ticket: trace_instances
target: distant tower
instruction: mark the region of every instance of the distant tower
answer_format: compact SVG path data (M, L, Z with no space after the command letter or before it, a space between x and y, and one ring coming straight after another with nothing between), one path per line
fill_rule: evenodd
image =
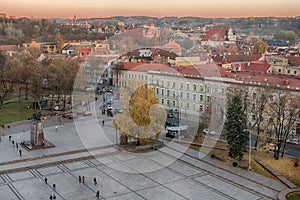
M78 16L74 15L73 20L75 23L77 21L77 17Z

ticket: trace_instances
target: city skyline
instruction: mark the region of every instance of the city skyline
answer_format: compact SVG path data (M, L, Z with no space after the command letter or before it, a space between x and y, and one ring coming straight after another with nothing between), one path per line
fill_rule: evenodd
M57 0L47 1L30 0L26 1L18 0L2 0L0 12L19 17L53 18L53 17L64 18L71 18L75 15L79 18L88 18L120 16L151 16L155 17L174 16L192 16L213 18L218 17L223 17L227 18L236 17L249 17L253 16L260 17L268 16L281 17L291 17L300 16L300 12L298 8L300 7L300 1L288 0L284 1L276 0L268 0L262 1L254 0L249 3L245 3L238 0L233 0L225 1L219 0L202 2L198 0L193 0L183 1L177 0L162 2L158 0L154 0L142 2L135 0L126 1L124 0L112 0L108 1L98 0L74 1L70 2Z

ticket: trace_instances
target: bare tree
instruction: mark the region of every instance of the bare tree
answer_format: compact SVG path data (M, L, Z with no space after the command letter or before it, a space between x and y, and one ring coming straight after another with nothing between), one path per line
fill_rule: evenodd
M6 57L4 54L0 53L0 110L3 105L4 101L4 100L13 90L13 81L11 80L12 76L12 72L11 69L13 65L13 61L9 60L8 61Z
M274 153L274 158L278 160L281 151L281 157L283 157L287 138L292 129L294 128L296 120L298 119L300 112L300 108L299 95L290 92L286 90L273 89L270 95L268 96L269 98L266 109L266 113L269 119L270 124L274 127L276 147Z

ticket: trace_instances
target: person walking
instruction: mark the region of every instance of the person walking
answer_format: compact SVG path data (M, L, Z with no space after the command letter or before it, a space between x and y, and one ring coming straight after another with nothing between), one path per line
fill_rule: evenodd
M53 199L52 193L49 198L51 200Z
M85 182L85 178L86 177L82 176L82 181L83 185Z
M104 127L104 120L102 120L102 124Z
M81 176L79 174L78 179L79 183L81 183Z
M57 199L56 198L56 195L54 193L53 195L53 200Z
M93 180L94 180L94 185L98 184L97 183L97 180L95 176Z
M97 190L96 195L97 199L98 198L100 197L100 193L99 190Z
M20 158L22 155L22 150L20 148L19 152Z
M53 183L53 189L56 190L56 185L57 184Z
M47 181L47 177L45 177L44 180L46 184L48 184Z
M18 142L16 142L16 148L18 148Z

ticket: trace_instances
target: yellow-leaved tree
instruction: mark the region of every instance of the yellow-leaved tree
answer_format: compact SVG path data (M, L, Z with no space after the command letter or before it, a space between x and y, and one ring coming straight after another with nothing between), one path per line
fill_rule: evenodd
M120 88L120 95L123 111L122 113L117 115L113 123L114 127L121 132L120 139L120 144L126 144L128 139L131 138L137 141L137 144L147 144L148 139L153 139L157 140L161 132L164 127L167 116L166 110L159 105L159 99L155 95L155 91L144 83L139 80L131 80L127 82L127 86Z

